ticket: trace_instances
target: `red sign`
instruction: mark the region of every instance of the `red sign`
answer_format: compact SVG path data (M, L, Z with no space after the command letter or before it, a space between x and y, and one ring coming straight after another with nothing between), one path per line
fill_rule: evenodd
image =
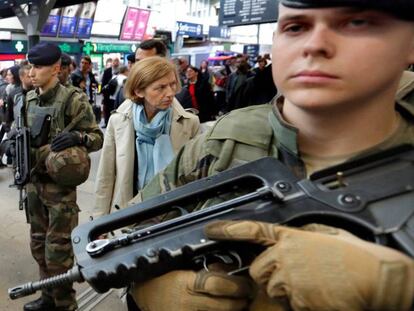
M150 15L150 11L131 7L128 7L125 14L121 30L120 39L121 40L141 41L144 37Z
M25 59L26 58L25 54L0 54L0 60L2 61L6 60L10 60Z

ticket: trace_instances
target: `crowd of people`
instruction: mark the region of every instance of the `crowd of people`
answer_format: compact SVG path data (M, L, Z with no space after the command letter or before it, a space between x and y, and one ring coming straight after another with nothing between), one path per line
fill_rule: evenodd
M198 115L200 122L214 121L220 116L233 110L251 105L257 105L269 102L275 96L276 91L271 72L271 61L269 55L260 56L252 62L247 55L238 54L221 63L211 67L207 60L202 61L198 68L189 64L186 58L170 59L177 66L181 87L175 96L184 108ZM69 72L65 82L86 92L89 101L92 105L97 123L103 118L102 128L106 128L110 115L125 101L124 86L132 66L136 61L134 53L126 56L127 63L123 65L117 57L107 59L104 70L101 75L94 74L92 69L93 65L90 57L86 55L82 57L79 66L69 55L64 54L61 65ZM1 71L0 80L0 119L4 126L0 131L0 137L3 137L14 120L15 96L28 91L32 88L30 79L28 75L29 66L26 59L18 64ZM140 49L145 51L155 48L162 50L161 56L167 56L167 49L160 40L148 40L140 43ZM99 89L102 96L101 106L96 103L98 91ZM257 64L252 67L249 63Z
M114 58L102 75L103 111L105 134L98 128L93 108L95 92L98 83L91 71L91 59L85 55L76 71L71 59L51 43L39 43L28 52L28 61L8 69L0 82L1 105L4 131L9 133L0 148L11 158L16 157L13 145L13 121L18 115L32 130L31 156L34 165L27 189L32 253L39 266L40 279L67 271L74 263L69 233L77 225L79 209L76 204L76 187L88 176L90 164L88 153L102 149L95 186L95 202L91 220L205 177L210 176L247 162L269 156L277 158L299 178L307 178L316 171L403 144L414 144L414 73L406 70L414 63L414 31L411 0L387 1L341 0L334 1L310 0L281 0L279 4L279 21L273 40L272 58L265 55L256 59L257 65L251 68L247 58L240 54L221 67L211 70L206 60L198 67L191 66L185 58L168 59L166 48L160 40L143 41L134 55L129 56L125 66ZM414 260L399 250L365 241L342 229L316 224L293 228L270 223L245 220L209 223L204 231L209 239L256 243L265 249L251 264L248 275L232 275L223 267L200 271L186 270L173 271L148 281L130 285L127 301L129 310L163 311L168 310L292 310L296 311L371 310L411 310L414 297ZM40 298L25 305L24 311L49 310L69 311L78 309L72 285L43 290ZM238 194L232 193L196 202L185 208L191 212L234 197ZM209 130L202 132L199 123L216 120Z

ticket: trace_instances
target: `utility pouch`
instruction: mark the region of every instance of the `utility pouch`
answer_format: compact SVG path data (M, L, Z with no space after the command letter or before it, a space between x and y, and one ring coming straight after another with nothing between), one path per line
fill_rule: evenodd
M31 128L31 147L34 148L38 148L48 143L48 141L51 125L52 116L48 114L38 114L35 118L33 122L33 124Z

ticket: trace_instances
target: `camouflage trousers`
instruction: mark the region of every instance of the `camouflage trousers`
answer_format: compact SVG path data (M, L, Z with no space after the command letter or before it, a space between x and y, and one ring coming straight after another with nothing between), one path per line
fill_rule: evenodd
M76 203L76 187L63 187L53 183L46 183L36 182L27 185L29 217L31 227L30 234L31 240L30 245L32 254L39 266L40 279L47 278L59 274L64 273L72 267L74 262L73 252L70 235L73 228L77 226L79 209ZM67 285L56 288L43 290L42 295L43 299L55 302L56 306L63 307L68 310L75 310L77 307L75 296L75 292L72 285Z

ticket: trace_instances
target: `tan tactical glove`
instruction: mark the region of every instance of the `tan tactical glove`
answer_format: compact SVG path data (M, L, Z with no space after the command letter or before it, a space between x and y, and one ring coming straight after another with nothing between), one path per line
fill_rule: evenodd
M385 311L396 310L400 311L408 310L411 305L414 294L414 263L412 259L394 250L364 241L343 230L320 225L310 225L300 230L265 223L249 221L220 221L206 226L205 230L208 237L214 239L245 241L261 244L270 247L254 260L250 268L250 274L255 281L266 290L267 295L271 298L280 298L287 297L293 310L298 311L336 311L347 310L357 311L368 310Z
M171 272L164 275L141 284L135 284L131 292L134 299L141 311L169 311L173 310L188 311L233 311L246 310L248 303L248 299L252 292L252 283L249 278L240 276L231 276L224 272L219 271L215 272L212 271L208 272L203 270L198 272L181 270Z

